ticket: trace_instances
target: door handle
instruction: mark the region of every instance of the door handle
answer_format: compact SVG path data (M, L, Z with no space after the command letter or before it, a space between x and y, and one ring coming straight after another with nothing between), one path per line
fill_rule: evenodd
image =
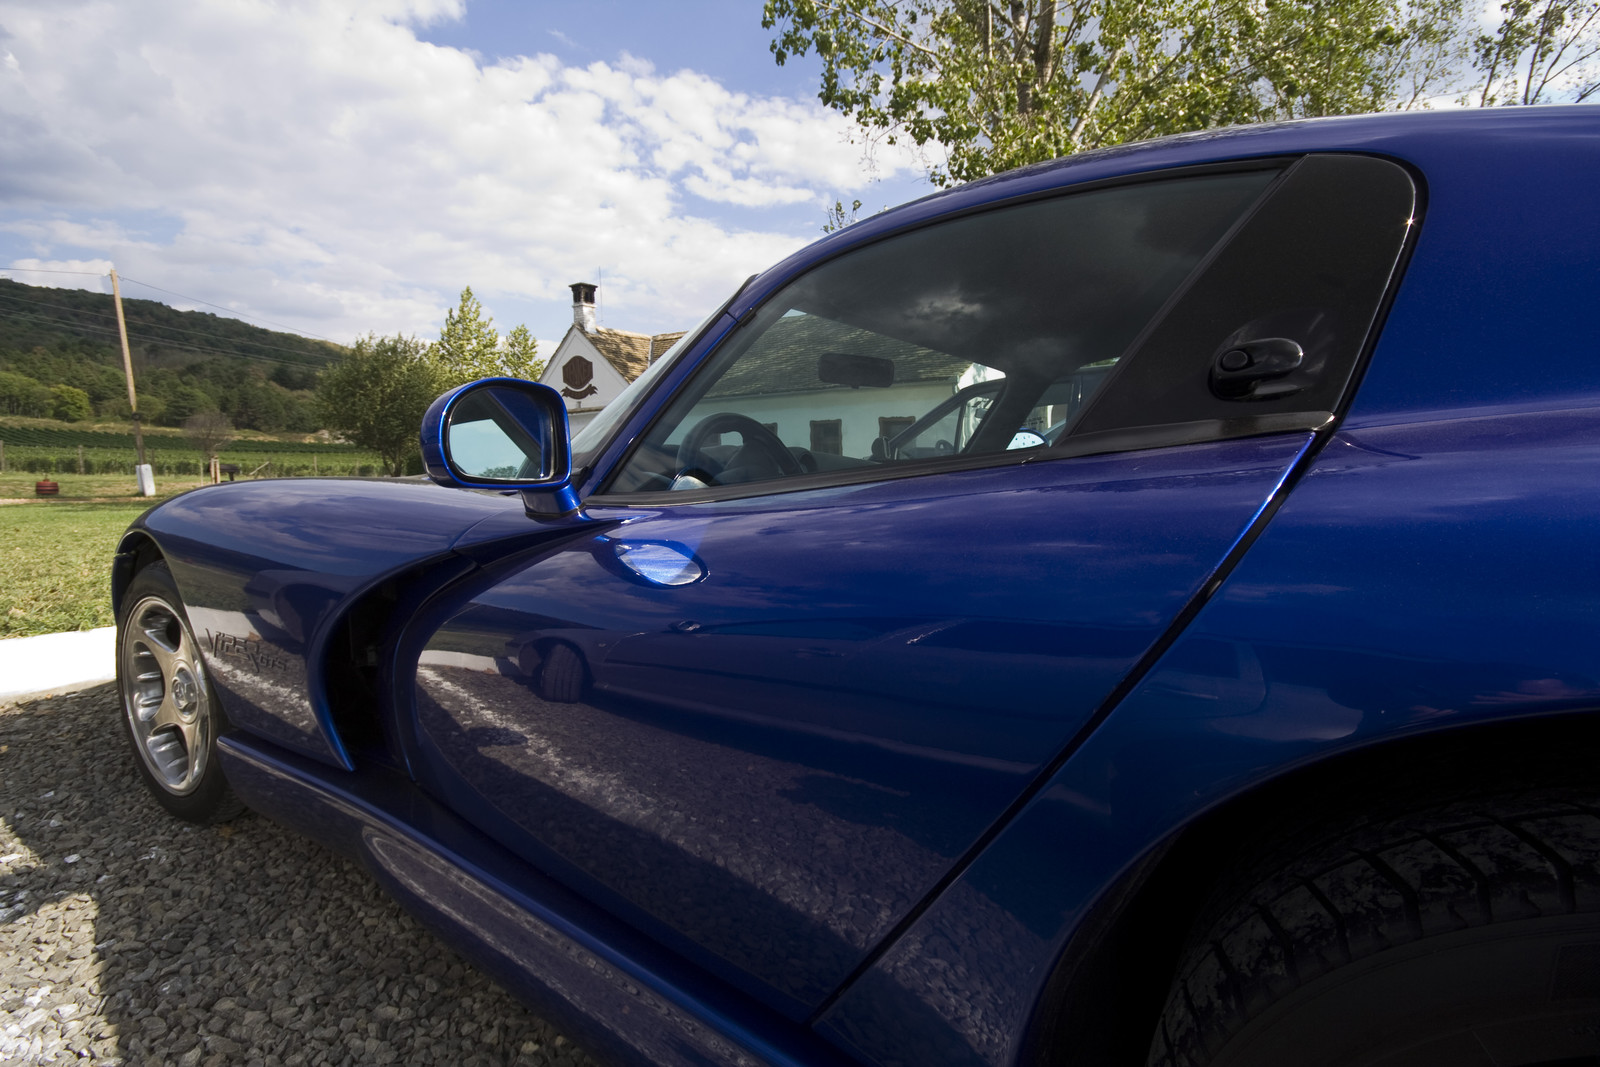
M1300 391L1304 386L1280 380L1300 367L1304 359L1304 352L1300 344L1292 339L1277 337L1244 341L1228 345L1214 359L1210 375L1210 388L1218 398L1234 400L1263 400L1280 398Z

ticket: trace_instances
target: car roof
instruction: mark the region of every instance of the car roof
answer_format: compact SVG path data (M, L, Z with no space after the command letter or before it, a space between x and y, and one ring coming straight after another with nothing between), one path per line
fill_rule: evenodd
M1426 180L1430 172L1465 167L1477 170L1514 169L1521 165L1516 147L1533 141L1600 138L1600 105L1562 105L1417 111L1307 119L1198 131L1085 152L1013 170L929 195L850 225L804 248L757 276L739 295L731 311L740 316L796 272L853 247L933 219L1047 191L1102 180L1190 166L1318 152L1359 152L1387 156L1413 165Z

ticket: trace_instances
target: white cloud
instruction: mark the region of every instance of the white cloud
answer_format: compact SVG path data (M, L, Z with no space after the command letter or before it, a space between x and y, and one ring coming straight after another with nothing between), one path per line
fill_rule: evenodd
M7 265L18 269L0 270L0 276L35 286L110 291L109 279L98 285L95 278L106 279L114 264L105 259L55 259L19 258L15 264Z
M492 310L496 300L565 301L565 284L603 269L610 322L649 328L687 325L747 273L771 263L817 233L731 227L728 206L821 204L864 183L861 163L843 120L812 102L750 97L691 71L663 75L636 57L571 67L546 54L485 65L471 53L418 41L414 26L462 15L461 0L358 0L269 3L262 0L154 5L102 0L9 0L0 19L0 137L9 158L0 176L0 224L17 253L44 261L114 261L124 273L323 335L346 338L368 329L432 333L462 284L472 284ZM559 322L529 322L539 334L559 333Z

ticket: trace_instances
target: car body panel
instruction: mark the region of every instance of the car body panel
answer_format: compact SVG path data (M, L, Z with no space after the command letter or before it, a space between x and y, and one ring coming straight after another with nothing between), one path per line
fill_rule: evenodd
M1340 432L1323 452L1234 572L1162 659L1018 816L822 1020L822 1030L867 1063L999 1064L1016 1062L1022 1033L1068 936L1107 886L1178 829L1226 800L1304 766L1386 740L1512 718L1600 708L1600 559L1591 548L1600 508L1592 477L1600 465L1600 399L1587 408L1430 412L1409 423ZM963 974L958 1005L945 977ZM1492 471L1481 462L1486 448L1497 456ZM1540 552L1526 551L1535 530ZM1501 518L1484 522L1486 504Z
M848 1062L809 1032L752 1007L736 990L716 985L515 858L416 789L408 778L383 768L341 772L238 731L218 747L231 782L253 809L294 827L363 864L389 893L447 938L449 942L610 1062L685 1067L692 1065L830 1067Z
M531 531L518 500L487 494L455 492L428 484L347 479L308 479L230 483L186 493L147 512L131 528L152 538L169 564L232 725L346 770L353 766L335 727L321 675L324 645L343 608L381 579L430 558L448 558L453 542L482 521L511 512L518 518L524 539Z
M437 631L422 654L417 698L418 778L477 826L728 980L743 983L787 1015L802 1019L842 980L1036 776L1212 576L1312 439L1300 433L1118 455L1085 457L750 500L594 513L627 517L612 531L566 545L493 579ZM704 578L678 586L654 584L618 564L616 546L640 543L678 545L704 568ZM593 681L593 700L567 703L539 693L535 670L552 642L574 649Z
M1428 216L1355 400L1338 433L1245 560L1146 680L1008 827L825 1015L820 1028L867 1063L1011 1063L1020 1055L1023 1033L1070 933L1116 877L1202 812L1276 777L1365 744L1482 721L1600 707L1593 568L1582 538L1596 524L1592 406L1600 399L1600 370L1592 321L1571 308L1591 305L1600 270L1600 213L1551 207L1592 203L1600 159L1595 108L1541 108L1490 118L1467 113L1438 125L1439 136L1392 146L1393 155L1417 164L1427 180ZM949 1003L937 978L954 967L971 976L971 1009ZM1497 545L1478 539L1479 515L1499 514L1503 530ZM1452 143L1447 132L1456 125L1474 130L1473 141ZM1493 483L1483 481L1487 454L1494 455ZM1499 622L1519 620L1512 635Z

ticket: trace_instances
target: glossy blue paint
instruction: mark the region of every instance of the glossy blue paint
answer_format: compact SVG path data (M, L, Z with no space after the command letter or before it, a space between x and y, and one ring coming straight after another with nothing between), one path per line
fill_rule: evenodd
M1394 738L1489 721L1600 709L1600 561L1592 547L1600 506L1591 484L1600 463L1599 392L1554 410L1525 405L1414 413L1408 422L1339 432L1233 574L1136 690L933 907L822 1020L821 1029L867 1063L996 1064L1016 1063L1021 1036L1065 940L1101 892L1136 860L1198 815L1275 777L1341 753ZM943 990L950 972L967 976L960 994L971 1010L956 1010Z
M350 758L335 729L323 678L325 644L344 607L386 576L428 559L447 558L456 539L484 520L511 512L527 527L520 499L447 490L426 484L345 479L296 479L231 483L199 489L167 501L141 516L131 529L150 536L170 565L227 713L237 727L338 767L350 768Z
M668 1067L834 1067L848 1062L804 1029L752 1007L739 991L708 981L582 899L511 857L455 815L419 794L409 780L378 769L343 774L254 738L233 734L218 747L231 784L252 808L310 835L364 865L390 894L439 932L455 947L611 1063Z
M1310 435L1291 434L1131 454L1087 457L760 498L649 509L592 507L591 517L621 519L621 528L576 540L473 584L422 654L418 696L419 779L458 811L524 857L716 974L747 988L787 1016L803 1019L861 961L1039 772L1205 583L1305 448ZM627 566L627 548L676 545L671 578L691 564L694 579L674 586ZM544 676L557 656L593 683L581 700Z

